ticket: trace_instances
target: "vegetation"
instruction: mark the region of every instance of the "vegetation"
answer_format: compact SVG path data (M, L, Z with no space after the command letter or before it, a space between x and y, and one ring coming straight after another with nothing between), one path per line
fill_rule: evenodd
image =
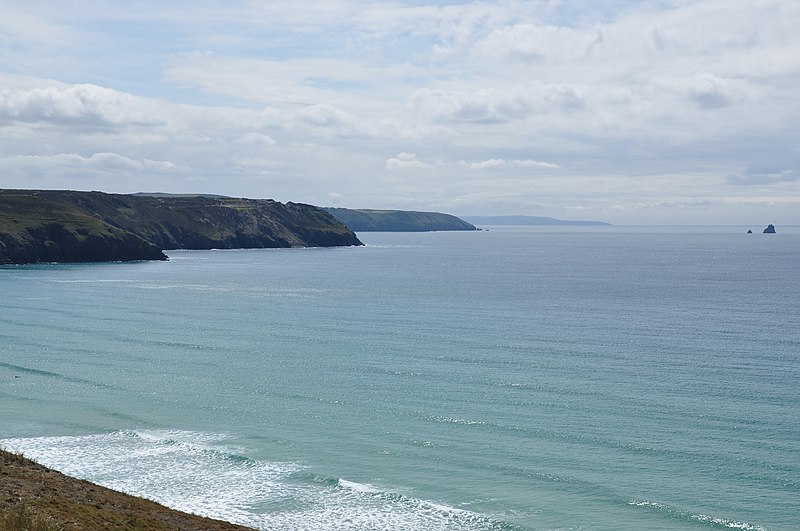
M267 200L239 199L212 196L128 195L107 194L98 192L13 190L0 190L0 263L62 262L167 259L161 249L189 249L291 247L357 245L361 244L351 230L327 213L313 206Z
M66 531L112 529L134 531L170 531L175 530L244 531L248 528L170 509L151 501L127 495L81 480L69 477L40 465L20 455L0 449L0 529L7 531Z
M325 209L355 232L379 231L386 232L413 232L436 231L470 231L477 230L476 227L455 216L434 212L426 212L391 210L329 208Z
M37 514L33 511L22 501L17 504L0 515L0 528L10 531L62 531L64 528L48 518L42 515Z

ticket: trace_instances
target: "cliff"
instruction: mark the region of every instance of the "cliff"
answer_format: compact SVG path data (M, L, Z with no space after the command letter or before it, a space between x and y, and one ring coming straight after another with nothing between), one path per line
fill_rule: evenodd
M326 210L355 232L368 232L372 231L389 232L459 231L475 231L476 227L452 215L435 212L426 212L390 210L355 209L335 208L326 208Z
M0 263L81 262L167 259L161 249L209 249L340 246L361 245L354 233L325 211L309 205L277 202L272 200L240 199L208 196L122 195L97 192L18 190L0 190Z

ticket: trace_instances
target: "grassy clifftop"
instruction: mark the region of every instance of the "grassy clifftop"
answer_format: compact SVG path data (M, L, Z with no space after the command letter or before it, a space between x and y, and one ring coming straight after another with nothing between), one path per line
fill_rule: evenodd
M476 230L476 227L452 215L435 212L427 212L392 210L354 209L336 208L326 208L326 210L351 229L357 232L379 231L384 232L414 232L437 231L467 231Z
M353 232L325 211L309 205L262 200L199 196L176 196L122 195L93 192L26 190L0 190L0 263L64 262L167 259L161 249L206 249L337 246L361 244Z

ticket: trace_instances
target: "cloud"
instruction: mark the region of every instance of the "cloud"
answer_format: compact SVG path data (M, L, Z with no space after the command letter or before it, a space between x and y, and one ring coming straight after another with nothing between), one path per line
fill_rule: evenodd
M678 97L687 99L703 109L723 108L747 100L752 90L747 81L740 79L723 78L709 72L701 71L685 77L655 80L655 86L667 91Z
M318 133L353 134L370 134L370 128L359 120L354 116L333 105L323 103L308 106L296 114L299 124L307 127L311 130Z
M39 122L47 122L67 124L102 125L157 125L161 123L157 106L148 100L125 93L90 84L40 87L27 90L0 90L0 121Z
M388 159L385 162L385 169L390 170L405 169L414 168L418 169L423 168L430 168L433 166L417 159L415 154L406 152L402 152L397 157Z
M67 153L52 155L20 155L0 158L0 166L11 172L47 172L52 171L56 173L91 171L112 174L125 175L131 172L143 172L167 174L176 172L180 170L179 166L170 161L162 161L146 159L132 159L112 152L103 152L85 156L73 153Z
M345 59L331 58L285 58L281 60L223 55L209 52L196 52L172 55L165 62L165 78L170 82L180 86L199 88L205 92L279 107L286 104L311 105L326 102L337 105L340 101L351 102L372 98L375 86L385 79L403 75L403 69L368 64L356 58Z
M550 169L558 169L559 165L553 163L534 160L507 160L495 158L477 162L473 162L459 161L459 164L471 170L486 170L512 168L527 168Z
M74 43L79 33L54 20L50 20L35 13L25 12L30 6L23 5L15 5L13 9L3 9L0 19L0 44L4 48L14 46L19 47L21 43L32 43L37 49L55 52L59 49Z
M21 3L5 10L0 23L0 185L76 186L110 190L155 188L178 192L202 186L206 192L326 201L331 190L362 206L444 209L457 197L494 197L468 207L553 215L568 208L595 208L596 215L661 210L682 223L689 211L718 223L714 208L747 208L754 203L732 201L758 191L760 197L800 198L796 147L800 139L800 107L797 97L800 3L781 0L705 0L652 2L520 0L496 2L358 2L354 0L200 2L190 10L149 0L133 4L97 0L89 13L58 2Z
M768 185L781 182L788 183L800 182L800 163L796 163L785 162L776 162L757 164L749 166L742 172L728 177L727 182L738 185Z
M414 92L411 96L409 105L418 117L435 122L505 123L523 120L533 115L575 111L583 107L585 103L581 88L573 84L551 83L534 83L523 87L511 87L504 89L482 89L474 91L457 91L425 88Z
M244 174L257 174L272 173L279 169L280 165L271 160L256 158L242 158L234 160L234 166L236 170Z
M585 58L590 54L593 47L603 42L603 33L599 26L588 29L579 29L561 26L539 25L524 23L493 30L489 35L474 44L474 52L480 56L496 59L518 59L524 61L573 61Z
M248 132L237 138L236 142L243 144L255 145L268 146L275 145L276 141L268 135L262 133L254 132Z

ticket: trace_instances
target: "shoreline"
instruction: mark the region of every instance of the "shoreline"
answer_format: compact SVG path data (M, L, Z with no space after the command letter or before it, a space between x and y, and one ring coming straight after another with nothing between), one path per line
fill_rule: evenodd
M171 509L156 502L103 487L85 480L74 478L39 464L21 455L0 448L0 527L26 528L44 531L56 530L117 529L159 531L181 530L238 531L252 531L252 528Z

